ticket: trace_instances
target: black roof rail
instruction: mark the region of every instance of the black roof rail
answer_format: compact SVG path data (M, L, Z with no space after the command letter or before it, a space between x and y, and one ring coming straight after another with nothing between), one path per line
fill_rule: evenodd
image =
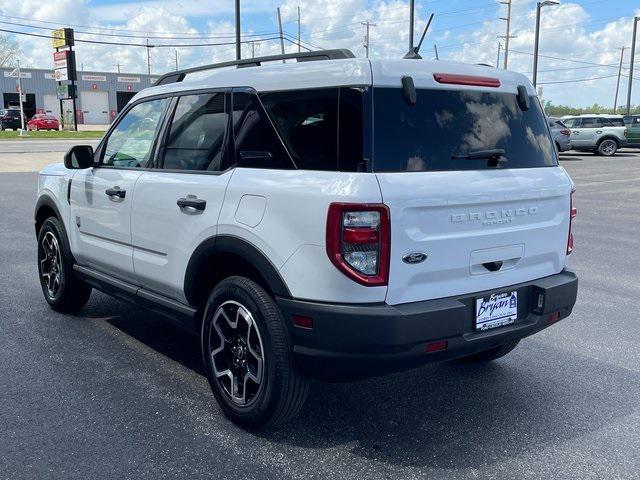
M179 82L183 81L187 74L216 69L235 66L239 68L260 66L264 62L276 61L281 60L294 59L300 62L320 60L342 59L355 58L354 54L349 49L334 49L330 50L323 50L292 53L243 59L207 65L170 72L161 76L154 84L155 86Z

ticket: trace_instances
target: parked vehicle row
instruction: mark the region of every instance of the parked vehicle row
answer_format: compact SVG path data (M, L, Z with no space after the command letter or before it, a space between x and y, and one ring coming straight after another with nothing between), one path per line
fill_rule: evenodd
M30 119L25 116L26 128L28 130L36 131L41 130L59 130L60 125L59 121L55 116L46 114L35 114ZM18 130L22 128L21 110L14 108L0 110L0 130Z

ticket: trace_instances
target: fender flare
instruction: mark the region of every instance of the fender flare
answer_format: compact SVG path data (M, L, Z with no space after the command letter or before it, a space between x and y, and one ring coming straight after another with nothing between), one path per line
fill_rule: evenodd
M601 143L605 140L614 140L618 146L619 149L622 141L619 138L612 134L605 134L599 139L598 140L596 144L596 148L598 148Z
M37 201L36 205L34 209L34 222L36 230L36 236L37 234L37 223L38 215L42 208L43 207L48 207L52 209L60 221L63 222L63 218L57 205L54 199L50 195L44 194L39 197Z
M291 294L286 284L277 269L264 253L251 243L239 237L228 235L218 235L204 240L193 252L187 266L184 283L184 293L190 304L194 300L195 280L198 269L203 262L212 255L223 254L232 254L242 257L257 269L269 286L272 292L278 296L291 298Z

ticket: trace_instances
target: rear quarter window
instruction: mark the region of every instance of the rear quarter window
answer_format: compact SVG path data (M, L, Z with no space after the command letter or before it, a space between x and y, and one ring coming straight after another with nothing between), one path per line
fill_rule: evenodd
M545 117L535 96L530 98L530 109L524 112L519 108L515 94L498 92L435 90L422 89L417 91L417 104L410 107L403 99L401 90L397 88L373 88L374 141L373 162L375 172L464 170L475 170L493 168L486 159L463 159L454 157L485 150L501 149L505 151L502 168L526 168L558 165Z

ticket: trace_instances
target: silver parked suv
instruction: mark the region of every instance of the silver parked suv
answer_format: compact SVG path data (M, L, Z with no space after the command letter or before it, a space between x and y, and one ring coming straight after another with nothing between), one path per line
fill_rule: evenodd
M548 122L552 135L554 141L559 152L563 152L571 150L572 146L571 141L571 132L565 124L559 118L551 117L547 117Z
M573 150L587 151L591 151L597 154L607 156L611 156L615 154L617 150L627 144L627 130L622 120L622 116L587 114L579 116L567 116L562 118L563 123L571 129L571 141Z

